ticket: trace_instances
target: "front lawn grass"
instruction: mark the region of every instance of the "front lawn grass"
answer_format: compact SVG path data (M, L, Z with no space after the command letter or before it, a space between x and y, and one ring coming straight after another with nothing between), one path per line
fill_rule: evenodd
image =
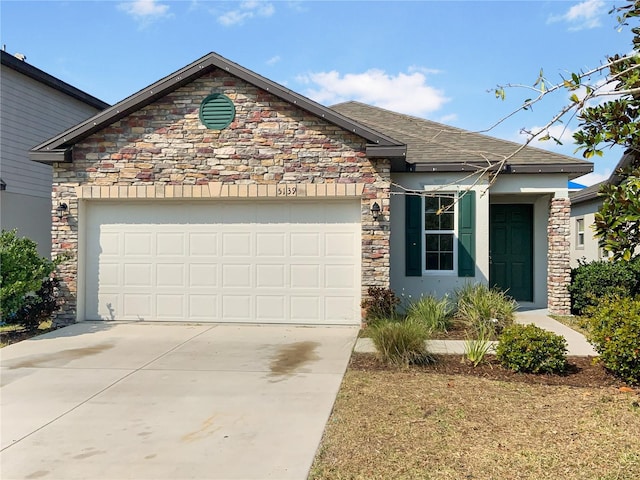
M628 388L602 370L589 371L592 365L586 358L574 370L574 377L540 376L499 372L500 366L485 364L480 370L469 366L457 367L461 358L449 356L439 359L453 367L447 369L441 364L400 369L377 366L373 356L354 354L343 383L310 474L310 479L391 479L458 480L462 479L503 480L513 479L614 480L640 478L640 390Z

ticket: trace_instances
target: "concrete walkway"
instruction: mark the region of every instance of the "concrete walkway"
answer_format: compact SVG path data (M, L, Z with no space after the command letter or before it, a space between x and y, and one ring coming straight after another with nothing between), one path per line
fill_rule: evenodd
M183 479L306 479L330 414L360 328L356 327L327 327L204 325L94 322L84 322L0 349L0 430L1 434L0 477L4 480L31 479L55 480L92 479L178 480Z
M516 323L527 324L532 323L544 329L555 333L564 336L567 342L568 348L568 355L575 356L597 356L597 352L593 348L587 341L583 335L548 316L547 310L530 310L516 313ZM465 340L429 340L427 343L429 351L434 354L464 354L465 350ZM375 353L375 347L370 338L359 338L356 344L354 351L364 353ZM495 345L498 342L491 342Z

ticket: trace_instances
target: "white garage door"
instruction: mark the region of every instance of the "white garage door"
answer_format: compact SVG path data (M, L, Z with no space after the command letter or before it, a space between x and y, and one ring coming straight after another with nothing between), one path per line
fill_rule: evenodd
M192 202L88 202L86 212L85 311L87 319L228 322L351 324L359 322L361 247L360 202L259 201Z

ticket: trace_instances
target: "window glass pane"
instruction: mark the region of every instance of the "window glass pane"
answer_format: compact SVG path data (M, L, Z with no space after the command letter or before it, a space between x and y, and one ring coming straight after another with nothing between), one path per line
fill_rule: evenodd
M453 252L453 235L451 234L441 234L440 236L439 234L440 240L440 251L445 252Z
M439 217L434 214L427 213L425 216L425 229L428 230L438 230L440 229L439 224Z
M433 212L435 213L439 208L439 203L438 198L434 197L425 197L425 211L428 212Z
M427 253L426 256L426 269L429 270L438 270L438 253Z
M427 234L426 237L426 251L429 252L437 252L439 249L439 236L435 234Z
M453 270L453 254L452 252L450 253L441 253L440 256L440 270Z
M454 228L454 214L452 213L443 213L440 217L440 230L453 230Z
M446 211L452 211L453 207L452 208L454 201L454 196L452 195L449 195L442 197L441 195L440 200L440 204L441 208L446 209L448 210Z

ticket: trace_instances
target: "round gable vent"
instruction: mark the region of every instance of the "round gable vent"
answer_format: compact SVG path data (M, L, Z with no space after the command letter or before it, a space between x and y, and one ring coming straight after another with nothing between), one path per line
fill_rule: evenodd
M229 126L234 119L235 115L235 108L232 101L225 95L216 93L206 97L201 104L199 115L201 121L208 129L221 130Z

